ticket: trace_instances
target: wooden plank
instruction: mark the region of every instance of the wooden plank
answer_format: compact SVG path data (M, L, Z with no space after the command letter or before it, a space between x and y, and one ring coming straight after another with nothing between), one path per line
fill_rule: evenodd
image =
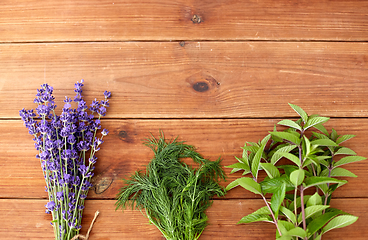
M82 235L88 228L96 210L100 210L100 214L97 219L90 234L90 239L163 239L160 233L153 225L149 225L147 219L138 211L132 210L116 211L114 206L115 200L87 200L82 225ZM242 225L236 225L236 222L242 217L264 206L262 200L234 200L224 201L218 200L208 209L207 214L209 218L209 226L207 226L200 239L241 239L245 240L249 239L273 239L276 230L272 224L266 223L258 223ZM53 231L50 225L50 215L44 214L44 206L47 200L4 199L0 199L0 239L53 239ZM368 218L368 199L338 199L333 206L341 209L359 217L358 221L352 225L345 228L334 230L324 235L323 239L330 240L340 239L349 240L349 239L360 240L366 239L368 232L366 225Z
M96 187L90 191L89 198L110 199L115 197L118 191L123 185L122 178L126 178L138 169L143 170L153 156L152 151L141 143L150 136L150 132L157 136L160 130L164 131L166 138L170 139L179 136L179 140L184 140L197 147L198 151L205 157L214 160L221 156L223 160L223 166L230 165L236 162L233 156L241 156L242 152L241 148L246 141L257 141L265 136L279 120L260 119L246 120L237 119L231 120L213 119L211 120L103 120L103 128L109 129L110 133L107 137L98 155L99 159L96 166L94 181ZM37 153L33 146L32 136L30 136L21 121L9 121L1 120L0 131L3 135L0 139L0 192L0 198L46 198L48 194L44 193L44 181L40 167L40 162L34 157ZM366 145L368 133L368 122L364 119L331 119L326 126L330 129L334 127L340 134L356 134L355 138L346 142L344 146L352 148L358 155L368 156ZM334 193L334 197L368 197L368 187L366 183L368 179L368 161L364 161L345 166L346 168L358 175L358 178L349 178L349 183L339 189ZM256 198L256 195L238 187L227 194L226 198ZM230 169L225 169L229 181L225 185L242 175L239 173L229 175Z
M181 0L173 2L168 0L152 0L146 1L132 0L126 1L118 0L114 1L100 0L69 0L63 1L51 0L44 2L33 0L25 0L19 1L3 0L0 4L0 42L33 42L56 41L113 41L152 40L158 41L187 40L315 40L342 41L367 41L368 37L367 25L368 21L367 9L368 5L367 1L351 0L329 1L325 0L297 1L280 0L276 1L269 0L257 1L253 0L213 1L189 1Z
M309 42L305 43L275 42L187 42L182 46L178 43L146 42L132 42L126 43L22 44L0 44L0 88L1 118L18 118L18 108L34 108L33 100L37 88L46 81L54 87L58 105L61 105L65 95L73 96L74 83L83 78L87 81L84 90L87 102L97 97L101 97L104 90L112 91L111 107L108 114L109 118L268 118L297 116L286 103L290 102L299 105L308 112L335 117L368 117L368 100L366 96L368 69L368 43L321 43Z

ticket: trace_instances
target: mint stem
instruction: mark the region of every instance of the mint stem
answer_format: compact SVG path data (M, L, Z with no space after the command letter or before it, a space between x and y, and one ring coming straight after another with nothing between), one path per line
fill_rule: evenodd
M306 222L305 215L304 200L304 190L303 186L300 186L300 190L301 206L302 217L303 223L303 229L306 230Z
M271 214L274 224L275 224L277 229L280 236L282 236L282 234L278 226L278 224L277 219L276 219L274 214L269 204L263 194L261 195L263 199Z

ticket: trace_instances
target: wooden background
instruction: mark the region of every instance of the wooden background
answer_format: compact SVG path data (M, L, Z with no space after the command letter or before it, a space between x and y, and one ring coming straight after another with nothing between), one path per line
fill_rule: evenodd
M85 233L96 210L101 212L91 232L90 239L162 239L159 232L137 211L128 210L124 212L114 210L115 196L122 183L121 179L147 164L153 155L141 142L152 133L157 136L160 128L168 138L176 137L196 146L205 157L214 160L221 156L225 166L234 163L245 141L256 141L266 135L280 118L295 118L296 114L286 103L296 103L309 113L332 117L327 125L329 130L333 127L341 134L357 134L355 138L345 144L360 155L368 157L368 94L368 1L356 0L300 0L176 0L63 0L1 0L0 8L0 239L53 239L50 215L44 214L46 199L43 177L32 139L19 118L18 111L22 108L34 108L33 100L37 87L46 82L54 87L57 104L60 106L65 95L72 96L75 82L85 79L84 95L87 102L101 97L104 90L112 91L111 105L102 125L111 131L100 151L94 179L95 187L90 191L86 205L82 233ZM260 223L244 225L235 225L240 218L264 205L254 194L241 189L229 191L225 199L216 199L208 212L210 224L200 239L274 239L275 229L272 224ZM346 167L359 176L335 192L332 205L358 216L359 220L349 227L329 232L323 239L366 239L368 234L368 160ZM239 174L229 175L228 181L233 181Z

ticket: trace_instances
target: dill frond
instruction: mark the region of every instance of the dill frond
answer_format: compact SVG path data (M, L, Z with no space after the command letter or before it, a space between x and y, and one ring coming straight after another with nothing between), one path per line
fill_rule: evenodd
M152 136L144 143L154 151L154 157L147 166L145 174L137 170L129 179L124 180L125 186L121 189L117 196L116 209L125 209L128 207L135 208L144 211L150 222L159 229L166 239L175 240L191 240L198 239L207 225L208 218L205 213L206 209L211 206L213 195L224 196L225 192L224 188L220 186L218 182L225 179L225 174L221 166L221 158L215 161L211 161L203 158L196 150L193 146L177 141L177 139L167 142L162 133L158 139ZM182 162L186 158L190 158L198 165L197 169Z

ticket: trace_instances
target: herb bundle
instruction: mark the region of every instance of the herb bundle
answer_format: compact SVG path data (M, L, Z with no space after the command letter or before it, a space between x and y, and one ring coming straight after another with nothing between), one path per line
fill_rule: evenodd
M108 133L107 129L102 130L100 138L96 137L97 130L101 128L100 118L106 114L106 109L109 105L108 99L112 93L105 91L104 93L105 99L100 101L94 100L89 108L81 95L82 91L83 79L80 84L78 81L75 85L76 95L73 100L79 105L75 110L71 108L72 99L67 97L63 100L65 104L59 117L55 112L56 106L54 102L53 92L53 88L47 84L40 85L42 88L37 90L36 98L33 100L37 104L36 113L32 110L20 109L20 115L30 133L34 138L36 148L39 152L36 156L40 161L46 184L46 190L48 193L48 202L46 205L46 213L52 213L52 220L51 224L54 229L55 239L60 240L68 240L77 235L82 227L81 222L84 205L84 201L87 196L88 190L92 187L91 180L94 168L97 158L95 154L99 151L102 140ZM93 117L97 112L98 118Z
M329 118L316 115L308 116L306 112L298 106L290 104L293 109L302 117L297 121L283 120L277 124L290 127L282 132L275 130L257 143L247 142L243 148L242 158L237 158L238 162L228 167L233 168L232 172L243 171L243 176L250 173L251 177L241 177L230 183L225 190L229 190L239 185L243 188L261 196L266 206L242 218L238 223L248 223L262 221L273 223L277 228L276 239L288 240L301 239L308 240L315 239L320 240L323 234L331 230L347 226L355 222L359 218L329 206L331 195L337 188L345 184L347 180L339 180L334 177L357 177L353 173L341 167L346 164L367 159L358 155L351 149L341 146L342 143L354 137L354 135L338 135L334 128L330 134L323 125ZM281 158L285 158L293 164L276 166ZM262 181L259 177L259 170L264 170L267 175ZM266 194L271 194L270 202L266 198ZM319 131L307 133L313 128Z
M144 209L150 223L154 224L161 232L166 239L175 240L193 240L199 238L207 224L207 218L205 211L212 203L211 199L213 195L222 196L225 194L224 189L217 183L221 179L226 179L220 164L220 158L216 161L211 161L203 158L200 154L196 152L194 147L175 140L170 142L166 142L162 134L159 139L151 138L145 144L152 149L154 153L154 157L148 165L145 174L141 172L136 172L127 180L125 180L126 185L120 191L118 195L116 204L117 208L135 207L140 210ZM194 169L181 161L185 158L191 158L199 167Z

